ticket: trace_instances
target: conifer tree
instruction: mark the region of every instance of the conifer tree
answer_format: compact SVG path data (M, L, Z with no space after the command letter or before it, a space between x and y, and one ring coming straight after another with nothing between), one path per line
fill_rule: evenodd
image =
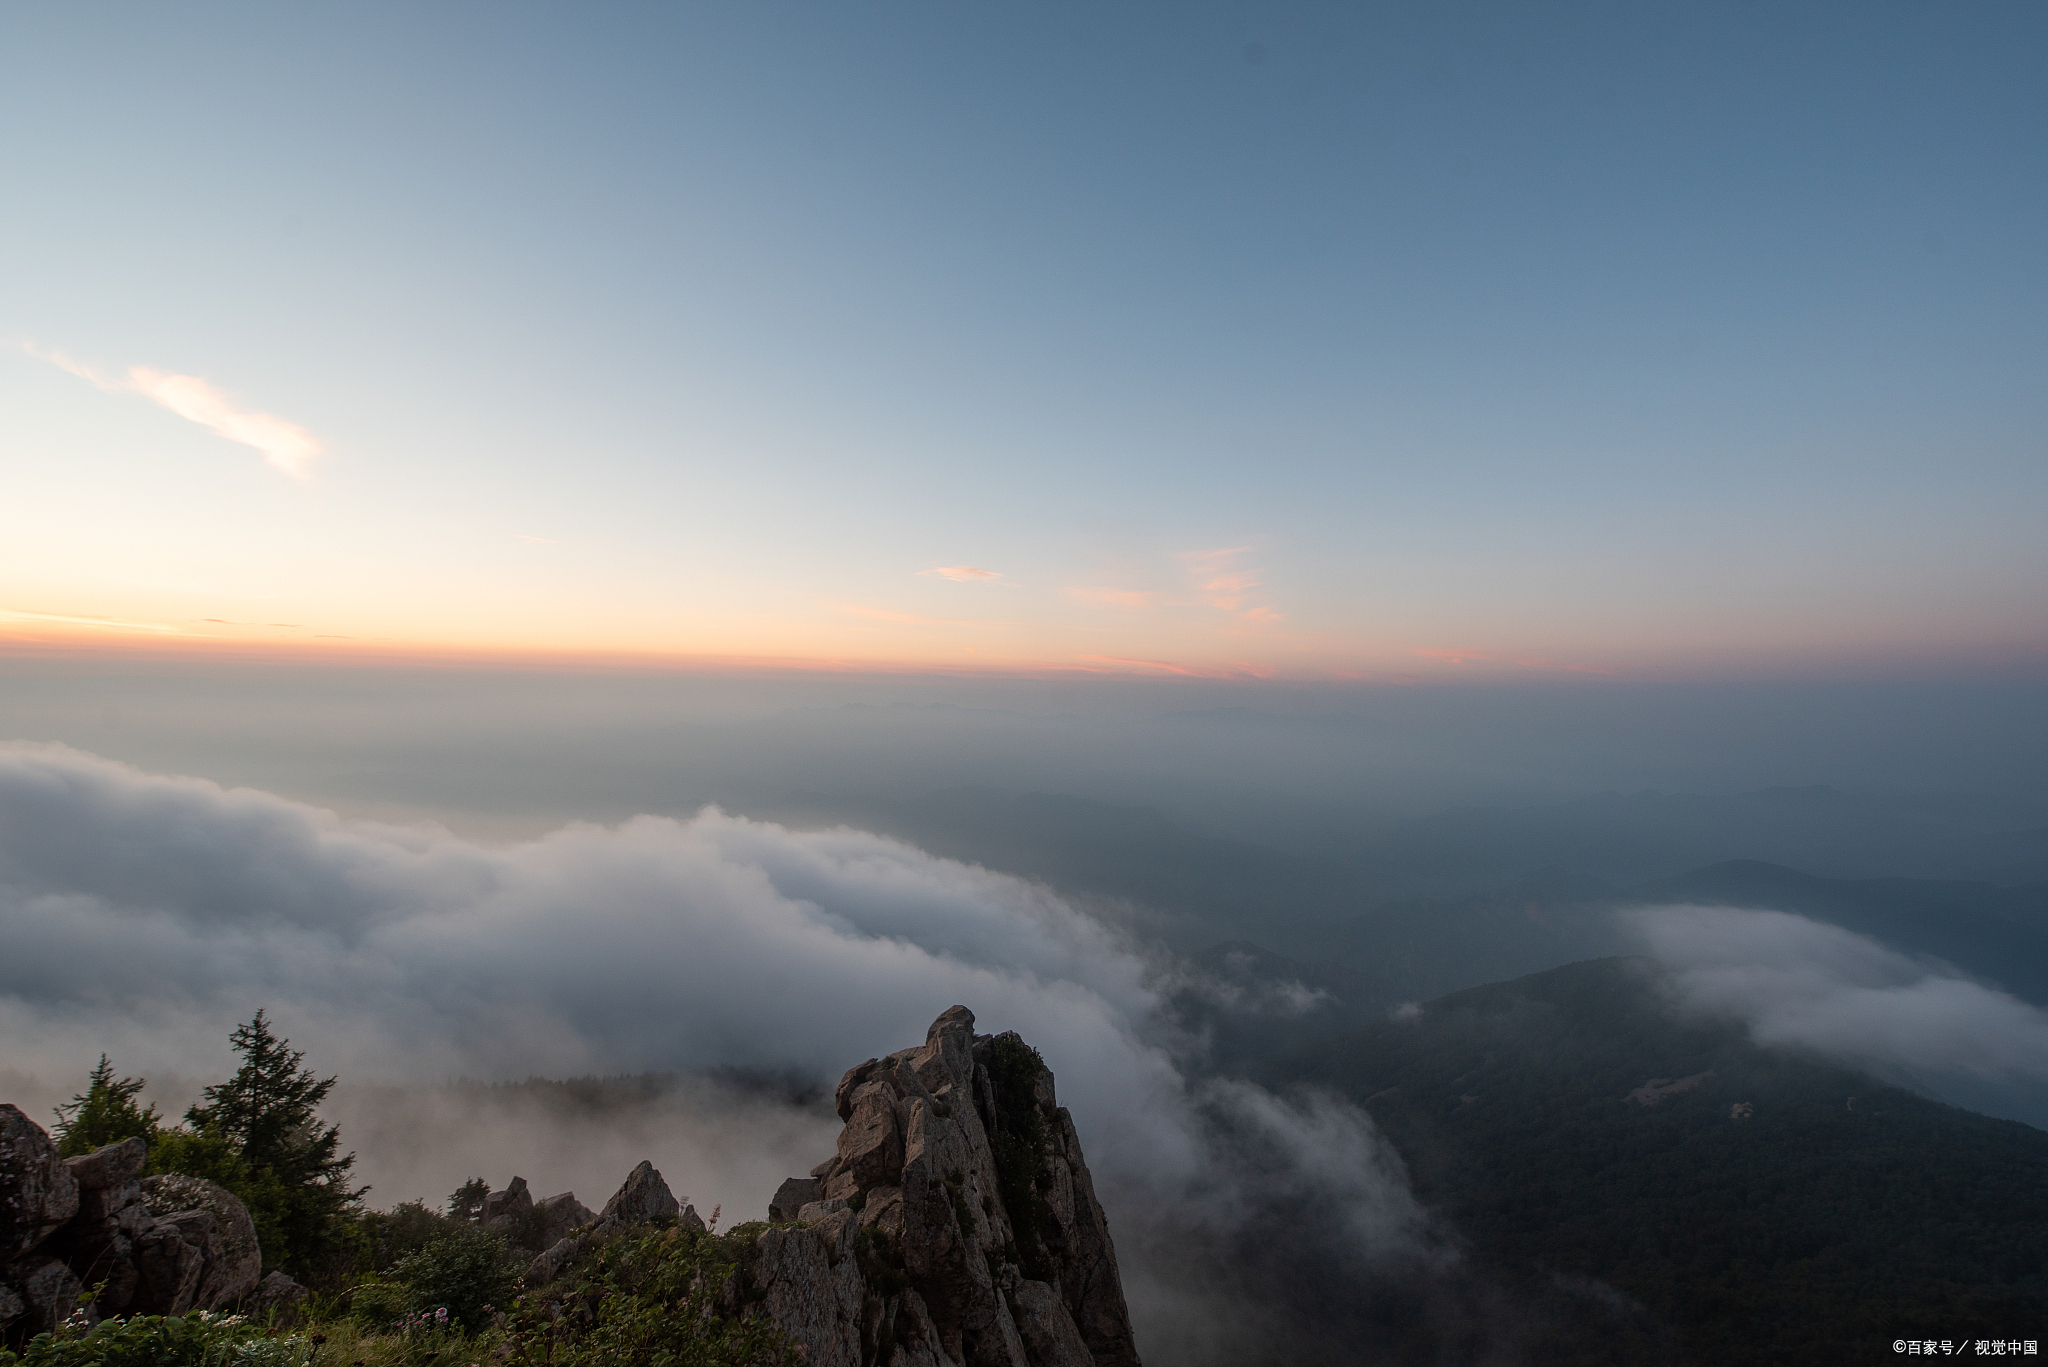
M115 1077L108 1057L104 1052L90 1075L87 1090L55 1109L59 1155L67 1157L88 1153L101 1146L138 1136L154 1147L161 1132L160 1117L154 1105L140 1105L136 1099L146 1083L146 1078Z
M262 1010L232 1033L231 1040L243 1061L231 1080L205 1089L203 1102L191 1107L184 1118L196 1133L232 1143L247 1174L237 1193L249 1207L264 1248L266 1267L282 1266L304 1276L344 1254L354 1208L366 1188L351 1188L348 1176L356 1155L340 1153L339 1126L323 1125L315 1111L339 1079L323 1078L300 1066L305 1055L274 1034Z

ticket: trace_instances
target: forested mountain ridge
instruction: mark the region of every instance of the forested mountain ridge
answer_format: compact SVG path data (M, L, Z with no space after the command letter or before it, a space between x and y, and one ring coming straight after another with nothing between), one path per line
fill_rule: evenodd
M1548 1340L1555 1361L1794 1362L1867 1361L1897 1337L2008 1338L2037 1330L2048 1299L2048 1133L1939 1104L1852 1070L1757 1047L1738 1024L1673 1014L1647 962L1604 958L1453 994L1267 1065L1263 1081L1327 1086L1363 1104L1407 1160L1419 1192L1469 1240L1472 1257L1523 1288L1576 1288L1583 1306L1575 1327Z

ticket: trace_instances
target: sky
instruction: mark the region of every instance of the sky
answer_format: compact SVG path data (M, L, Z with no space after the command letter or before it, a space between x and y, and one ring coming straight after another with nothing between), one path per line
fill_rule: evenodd
M319 7L94 5L14 9L0 23L0 173L11 211L0 218L0 642L12 651L669 662L707 666L1303 680L2041 677L2048 669L2048 460L2043 459L2048 14L2035 5L715 6L448 5Z

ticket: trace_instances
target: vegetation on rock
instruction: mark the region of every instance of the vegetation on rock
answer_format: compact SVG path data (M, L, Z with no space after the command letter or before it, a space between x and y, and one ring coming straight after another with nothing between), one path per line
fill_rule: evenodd
M231 1041L243 1063L228 1081L206 1088L203 1102L188 1109L183 1127L165 1127L155 1107L138 1103L146 1079L118 1076L104 1053L88 1078L87 1089L57 1109L57 1152L68 1157L136 1136L149 1147L148 1174L204 1178L229 1190L248 1207L263 1249L265 1270L283 1270L305 1283L333 1282L359 1267L364 1250L360 1197L368 1189L352 1187L347 1179L355 1156L341 1153L338 1127L320 1123L316 1109L337 1082L300 1067L305 1055L274 1034L262 1010L232 1032Z

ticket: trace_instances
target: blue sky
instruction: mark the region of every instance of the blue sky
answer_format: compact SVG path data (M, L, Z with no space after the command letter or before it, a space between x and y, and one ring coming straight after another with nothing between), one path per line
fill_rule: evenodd
M0 453L15 491L0 571L0 631L117 644L584 652L978 668L1394 677L1570 670L1636 675L2040 669L2044 654L2043 244L2046 14L2035 6L1499 6L1253 7L71 7L10 15L0 74L14 212L1 223ZM296 431L316 457L266 463L250 431ZM180 413L164 378L204 383Z

